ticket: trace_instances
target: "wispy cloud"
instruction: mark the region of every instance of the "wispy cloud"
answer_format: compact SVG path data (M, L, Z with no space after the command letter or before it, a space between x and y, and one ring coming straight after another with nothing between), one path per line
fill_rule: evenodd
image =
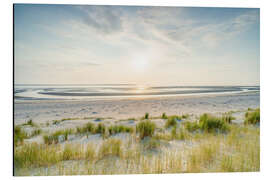
M96 29L98 33L99 32L106 33L112 33L117 31L121 31L122 27L122 24L120 11L112 6L78 6L81 11L80 17L83 22L84 23L90 27Z
M147 59L149 66L156 68L157 72L163 72L162 68L165 69L170 69L172 76L176 76L179 71L177 67L185 73L185 68L190 70L201 67L208 68L201 63L208 63L209 69L213 69L220 65L212 62L217 61L222 61L226 64L226 57L232 62L236 59L244 59L248 55L241 54L239 50L229 49L227 44L231 44L237 40L240 45L244 47L251 44L245 44L240 42L239 36L244 35L250 31L259 28L259 9L216 9L207 15L195 13L202 8L155 7L135 7L113 6L71 6L67 9L63 8L62 11L66 11L68 15L64 18L55 17L54 21L47 20L45 23L41 21L37 24L33 23L29 26L38 26L44 34L34 34L26 40L16 40L16 46L17 64L31 63L37 67L50 68L37 62L46 62L51 68L56 67L63 67L63 74L66 67L71 71L79 71L78 68L83 73L98 73L97 68L109 72L109 69L114 69L118 66L124 66L129 67L130 61L135 61L141 58ZM116 77L107 77L116 79L124 75L120 73L130 73L123 68L118 71ZM224 59L218 56L221 53ZM105 79L104 75L99 75ZM21 29L28 26L24 25ZM128 75L134 78L132 74ZM235 67L240 67L238 66L229 65ZM235 70L235 68L226 68L231 69Z

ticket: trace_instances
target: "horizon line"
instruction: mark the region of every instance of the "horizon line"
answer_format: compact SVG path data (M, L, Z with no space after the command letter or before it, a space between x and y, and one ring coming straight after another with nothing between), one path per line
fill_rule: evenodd
M154 86L152 85L146 85L131 83L103 83L99 84L95 83L91 84L64 84L44 83L38 84L40 83L34 84L36 83L13 83L13 85L22 85L26 86L37 85L44 86L48 85L59 86L83 86L92 85L90 86L99 85L120 85L118 86L125 85L129 85L146 86ZM175 84L173 85L159 85L162 86L180 86L184 87L193 86L214 86L218 87L227 86L225 87L234 86L242 87L249 86L261 86L259 85L208 85L210 84L206 85L181 85Z

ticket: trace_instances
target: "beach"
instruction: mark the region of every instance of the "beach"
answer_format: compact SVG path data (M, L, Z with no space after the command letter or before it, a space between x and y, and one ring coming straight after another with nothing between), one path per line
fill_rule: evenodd
M179 115L189 113L187 114L199 115L203 113L219 113L231 111L244 111L248 108L254 108L259 107L260 101L260 96L258 92L253 92L249 93L228 94L216 95L202 95L174 97L140 98L102 100L51 100L15 102L14 107L14 119L15 125L21 124L31 119L35 122L40 123L52 122L54 120L60 120L64 118L78 118L91 117L108 118L112 121L128 118L138 118L143 116L147 111L152 116L159 116L164 112L170 115Z
M15 175L60 175L93 174L166 173L195 172L259 171L259 126L245 125L245 114L253 111L260 106L260 96L259 92L242 93L193 95L189 96L134 98L91 100L37 100L17 101L14 105L14 119L15 129L19 129L18 134L25 133L24 138L15 145ZM225 115L231 119L228 125L230 133L198 133L193 132L186 124L198 122L205 113L222 119ZM146 122L153 123L154 131L150 137L141 138L141 133L137 125ZM170 125L168 121L173 121L174 125ZM201 159L193 162L192 158ZM253 162L245 162L251 158ZM229 162L231 157L234 162ZM246 147L248 151L244 153ZM28 157L29 155L38 157Z

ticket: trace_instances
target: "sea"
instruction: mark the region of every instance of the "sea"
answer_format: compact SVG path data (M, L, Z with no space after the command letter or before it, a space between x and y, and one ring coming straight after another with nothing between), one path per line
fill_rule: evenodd
M260 92L260 86L180 86L176 85L172 86L145 86L133 84L67 84L58 85L52 84L14 84L14 97L15 101L42 100L86 100L109 99L116 99L135 98L155 97L170 96L186 96L188 95L193 96L207 94L228 94L248 92Z

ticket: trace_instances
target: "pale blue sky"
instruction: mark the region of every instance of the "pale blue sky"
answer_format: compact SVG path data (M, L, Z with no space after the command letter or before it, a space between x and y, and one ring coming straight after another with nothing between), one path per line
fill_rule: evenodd
M14 9L15 39L15 83L62 84L83 84L126 83L149 85L259 85L259 30L259 9L219 8L192 8L170 7L98 6L44 5L38 5L16 4Z

